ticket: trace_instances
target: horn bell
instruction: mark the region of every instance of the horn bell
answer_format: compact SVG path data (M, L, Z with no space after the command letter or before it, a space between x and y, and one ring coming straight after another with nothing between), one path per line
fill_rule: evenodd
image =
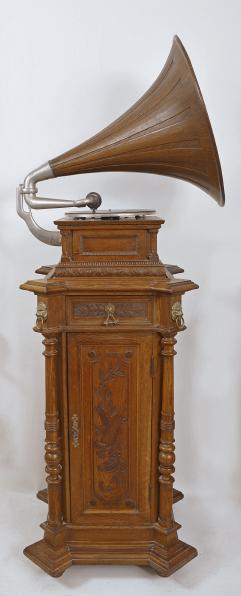
M221 167L213 132L201 92L190 60L179 38L175 35L172 47L164 68L152 86L133 106L120 117L93 137L49 162L55 176L61 176L93 172L110 171L142 172L163 175L185 180L197 186L214 198L220 206L224 206L225 196Z

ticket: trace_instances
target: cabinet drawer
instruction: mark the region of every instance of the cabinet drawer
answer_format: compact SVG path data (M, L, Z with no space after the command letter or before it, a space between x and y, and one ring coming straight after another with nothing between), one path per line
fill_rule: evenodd
M68 324L75 325L102 325L106 327L114 327L120 325L135 325L142 324L150 325L152 322L152 300L145 297L131 297L129 298L104 296L96 298L94 297L76 298L69 298L67 309Z

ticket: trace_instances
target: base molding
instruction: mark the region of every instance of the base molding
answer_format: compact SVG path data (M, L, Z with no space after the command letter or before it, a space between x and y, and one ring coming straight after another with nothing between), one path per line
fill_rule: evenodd
M62 551L57 551L52 547L44 539L25 548L23 553L32 561L50 575L54 577L58 577L62 575L66 569L73 564L77 565L104 564L148 566L152 568L161 576L169 576L197 556L197 550L193 547L179 540L172 547L165 547L157 543L122 544L120 548L106 548L102 546L93 544L87 550L85 545L72 547L65 546Z
M64 544L56 547L49 543L48 539L45 538L25 548L23 552L29 559L40 567L51 576L58 577L62 575L66 569L73 564L77 565L104 564L150 566L161 576L168 576L197 556L197 550L193 547L185 543L180 540L176 539L170 545L161 543L162 538L157 525L155 527L143 528L143 536L149 536L149 539L129 540L118 539L117 532L114 540L103 539L102 533L96 540L68 540L68 529L66 526L65 540Z

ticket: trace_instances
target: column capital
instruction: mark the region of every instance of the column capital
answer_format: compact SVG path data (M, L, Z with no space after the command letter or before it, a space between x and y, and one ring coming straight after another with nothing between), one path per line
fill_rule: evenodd
M172 357L176 355L176 350L175 352L174 347L177 342L175 335L171 335L173 336L166 336L162 337L161 342L161 355L167 357Z
M46 357L53 357L57 355L58 353L58 336L54 335L44 335L45 339L42 342L45 348L43 352L43 355Z

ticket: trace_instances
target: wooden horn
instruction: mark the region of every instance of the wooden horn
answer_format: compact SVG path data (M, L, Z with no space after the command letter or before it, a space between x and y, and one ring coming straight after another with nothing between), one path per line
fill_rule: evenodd
M124 171L154 173L181 179L193 183L214 198L220 206L224 205L225 197L221 167L214 137L208 115L196 77L189 58L179 38L175 35L172 47L164 68L152 86L129 110L107 127L93 137L49 162L54 176L61 176L91 172L110 171Z

